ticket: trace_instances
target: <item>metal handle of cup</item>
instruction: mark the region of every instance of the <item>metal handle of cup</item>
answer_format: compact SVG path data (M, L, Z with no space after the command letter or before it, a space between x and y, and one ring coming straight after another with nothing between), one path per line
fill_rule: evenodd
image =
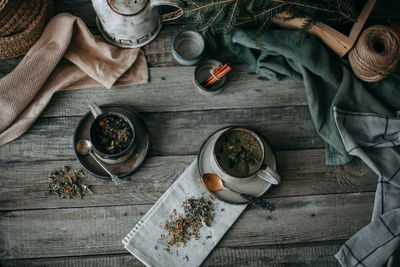
M177 9L176 11L165 14L162 15L162 21L168 21L176 19L183 15L183 8L182 10L183 5L181 1L179 0L151 0L151 6L155 7L156 6L160 6L164 5L176 7Z
M103 113L102 112L101 110L95 102L93 102L89 104L89 107L92 114L94 118L96 118Z
M118 176L113 174L113 173L109 171L107 167L104 165L102 161L98 159L96 155L91 151L90 150L90 154L95 161L109 174L112 180L116 185L120 185L121 183L121 182Z
M280 175L269 167L264 168L266 169L260 169L257 173L257 177L258 177L272 184L274 184L276 185L280 183L281 179Z

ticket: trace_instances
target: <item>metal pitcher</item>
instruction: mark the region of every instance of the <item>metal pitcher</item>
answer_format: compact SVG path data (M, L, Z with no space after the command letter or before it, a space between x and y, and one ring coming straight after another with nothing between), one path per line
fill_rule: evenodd
M92 4L97 15L96 22L99 30L107 42L119 47L128 48L134 48L144 46L153 40L157 35L161 28L162 22L172 20L181 16L183 12L180 0L92 0ZM178 8L174 12L166 14L160 14L158 7L163 5L172 6Z

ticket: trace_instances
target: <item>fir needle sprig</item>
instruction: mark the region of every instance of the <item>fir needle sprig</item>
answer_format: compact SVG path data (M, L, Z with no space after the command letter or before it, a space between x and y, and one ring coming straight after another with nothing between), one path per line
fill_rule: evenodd
M255 34L257 39L262 31L269 29L272 24L274 18L279 18L281 13L290 14L286 19L303 18L306 22L302 30L305 33L313 23L321 21L331 26L342 25L342 24L356 21L357 13L355 1L343 0L322 0L318 1L308 0L209 0L183 0L184 4L184 13L189 19L188 21L191 26L202 33L211 47L216 47L216 36L222 33L229 38L235 28L240 27L252 27L256 29Z

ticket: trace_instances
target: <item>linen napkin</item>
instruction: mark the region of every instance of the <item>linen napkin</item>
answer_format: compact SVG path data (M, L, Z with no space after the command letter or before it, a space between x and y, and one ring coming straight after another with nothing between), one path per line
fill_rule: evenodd
M99 37L93 36L82 20L70 14L63 13L57 15L49 22L40 38L32 47L16 68L10 73L0 80L0 146L15 139L24 133L33 123L44 109L55 92L62 90L70 90L79 88L98 87L124 86L148 82L148 71L146 62L143 52L138 49L121 49L106 43Z
M356 266L373 267L377 266L396 267L400 266L400 146L400 117L391 117L379 114L354 112L344 110L334 107L335 120L346 150L350 155L358 157L379 176L375 197L373 212L371 222L349 239L335 256L342 266L351 267Z
M193 198L208 197L208 194L201 184L196 172L196 161L194 161L181 175L160 198L154 205L133 228L123 240L122 242L127 250L147 266L199 266L204 260L231 226L245 209L246 205L229 205L217 200L212 200L214 207L214 221L210 227L205 227L200 229L200 239L196 240L194 238L187 243L185 247L171 248L171 253L168 253L158 242L161 235L166 233L161 227L175 208L179 214L179 208L186 199ZM206 237L211 235L211 239Z

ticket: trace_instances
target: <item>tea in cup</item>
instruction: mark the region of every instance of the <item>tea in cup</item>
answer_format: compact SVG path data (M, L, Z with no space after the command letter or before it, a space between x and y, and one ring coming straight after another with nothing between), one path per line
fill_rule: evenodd
M105 162L112 164L120 163L128 159L133 152L136 143L135 132L133 124L127 117L117 112L103 112L94 102L89 105L92 114L95 118L90 127L89 134L89 138L92 145L93 151L99 158Z
M223 180L230 183L243 183L255 178L260 178L272 184L279 184L281 177L265 163L265 149L263 141L255 132L245 128L236 127L225 130L217 139L214 144L213 151L211 158L211 164L216 174Z

